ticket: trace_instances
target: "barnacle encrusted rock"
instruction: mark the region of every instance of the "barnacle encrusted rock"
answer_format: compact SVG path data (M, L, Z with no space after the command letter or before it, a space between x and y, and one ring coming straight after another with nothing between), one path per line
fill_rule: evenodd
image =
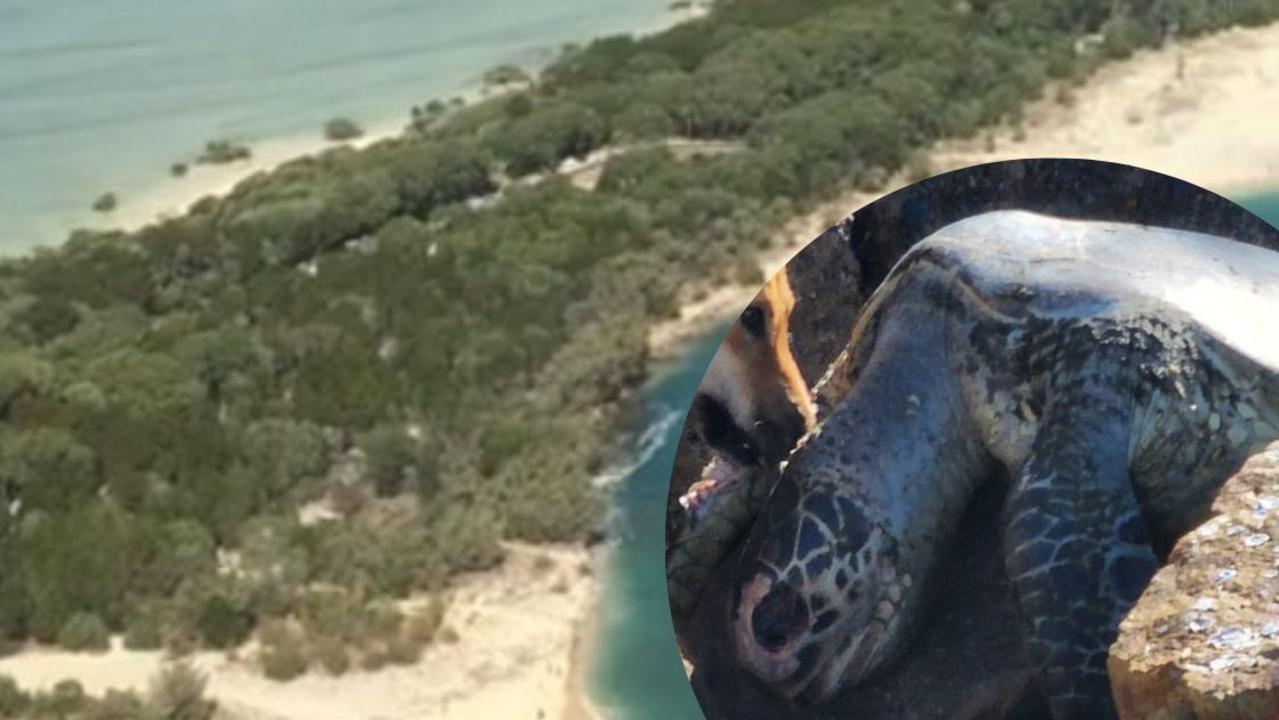
M1178 542L1167 561L1121 626L1119 638L1111 649L1109 668L1114 695L1122 720L1273 720L1279 717L1279 442L1251 458L1238 474L1226 483L1213 507L1214 516Z

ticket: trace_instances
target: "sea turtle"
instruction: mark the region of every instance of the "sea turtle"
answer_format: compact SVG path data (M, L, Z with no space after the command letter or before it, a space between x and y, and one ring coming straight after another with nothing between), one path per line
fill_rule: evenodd
M1279 334L1271 331L1279 313L1279 253L1209 235L1111 222L1068 220L1020 211L996 211L952 223L924 239L901 258L858 316L848 344L817 389L822 420L789 457L745 543L730 621L738 658L754 675L785 696L812 702L863 680L902 654L925 612L941 554L979 486L996 481L1007 483L1000 550L1021 611L1027 654L1056 720L1114 717L1105 662L1119 622L1141 593L1172 542L1204 517L1220 484L1257 448L1279 435Z

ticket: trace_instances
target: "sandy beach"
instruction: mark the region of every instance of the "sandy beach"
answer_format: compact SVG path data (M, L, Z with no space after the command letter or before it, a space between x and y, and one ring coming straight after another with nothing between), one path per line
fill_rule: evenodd
M408 122L407 110L404 119L385 120L363 127L363 134L358 138L342 143L327 141L317 129L315 135L269 140L250 146L252 156L244 160L220 164L189 163L187 174L180 177L162 178L152 187L142 189L139 194L122 197L121 204L100 222L101 226L133 231L157 220L180 215L197 201L207 196L220 196L229 193L237 183L255 174L269 171L290 160L343 145L359 148L400 135Z
M1140 52L1128 60L1102 67L1084 86L1071 90L1064 104L1054 89L1027 110L1023 139L1014 127L994 133L995 151L987 151L984 139L943 145L934 155L937 170L950 169L980 162L1025 157L1063 156L1110 160L1157 170L1227 195L1274 187L1279 181L1279 140L1273 119L1279 116L1279 25L1250 29L1238 28L1157 50Z
M317 670L285 684L269 680L248 660L231 660L224 653L200 652L191 657L195 666L208 675L208 692L237 720L375 720L457 718L544 718L550 720L595 720L595 714L584 697L582 668L588 642L582 629L589 621L598 592L597 559L581 546L532 546L510 544L506 562L499 570L463 577L451 591L444 626L457 632L457 642L437 641L427 648L418 664L369 672L354 670L337 679ZM70 653L50 648L34 648L0 660L0 675L11 675L23 689L46 689L64 678L74 678L95 695L111 688L144 691L164 661L162 652L135 652L121 649L117 638L114 650L101 654Z
M138 189L138 193L124 195L119 206L92 226L133 231L158 220L183 214L192 204L205 197L225 195L244 179L261 172L268 172L288 161L343 145L359 148L403 135L409 121L409 109L405 108L402 116L381 119L362 125L363 135L342 143L326 140L318 129L314 134L268 140L250 145L252 156L245 160L221 164L189 163L186 175L160 179L152 186ZM697 2L687 6L669 9L653 25L636 29L635 35L640 36L657 33L677 24L704 16L710 10L708 5ZM478 84L455 94L468 105L517 88L488 87ZM527 66L526 71L536 73L540 67Z

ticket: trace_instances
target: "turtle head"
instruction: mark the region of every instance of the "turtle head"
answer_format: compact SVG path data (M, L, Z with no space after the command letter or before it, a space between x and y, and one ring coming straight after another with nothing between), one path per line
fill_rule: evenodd
M733 633L739 658L753 674L784 696L810 701L822 700L844 684L856 684L891 657L898 645L899 608L913 592L911 574L900 566L899 544L888 518L880 516L865 499L852 497L831 483L800 482L793 465L784 472L746 544L734 600Z
M791 350L789 322L794 300L785 271L775 276L743 311L712 359L693 402L693 413L699 432L712 449L745 465L776 465L815 423L814 402Z

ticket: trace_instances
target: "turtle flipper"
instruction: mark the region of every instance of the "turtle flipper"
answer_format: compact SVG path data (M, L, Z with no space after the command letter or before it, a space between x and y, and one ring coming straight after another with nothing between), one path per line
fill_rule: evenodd
M1030 456L1018 474L1007 502L1004 543L1005 562L1024 618L1028 653L1055 720L1116 718L1106 668L1109 647L1117 635L1119 623L1141 594L1158 567L1144 519L1131 486L1127 450L1127 425L1116 408L1090 407L1085 403L1057 403L1063 410L1043 419Z

